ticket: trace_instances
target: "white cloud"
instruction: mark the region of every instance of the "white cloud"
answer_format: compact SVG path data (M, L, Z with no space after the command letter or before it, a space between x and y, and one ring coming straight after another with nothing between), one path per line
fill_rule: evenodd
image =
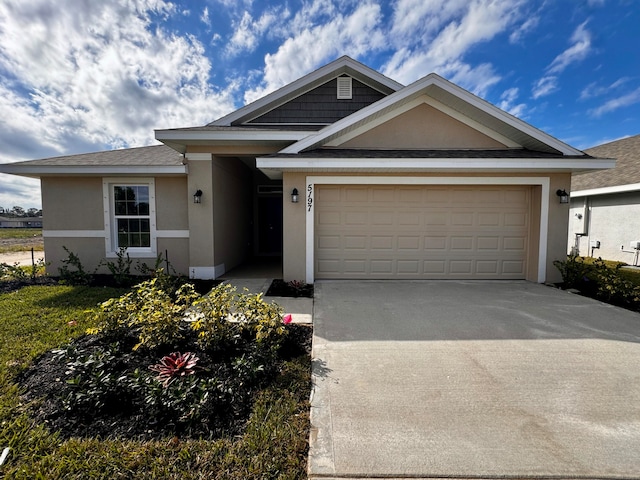
M358 56L384 46L384 37L379 28L381 20L381 11L379 5L369 2L359 4L354 10L347 14L335 12L333 3L325 0L316 0L309 4L305 4L288 25L289 37L281 44L276 53L266 55L263 81L261 85L245 93L245 102L251 102L300 77L317 67L342 55ZM327 11L332 13L331 19L325 23Z
M590 110L589 114L595 117L599 117L607 113L639 103L640 103L640 88L639 88L627 94L608 101L599 107Z
M207 123L233 109L232 90L215 90L209 83L211 65L200 42L192 36L177 36L163 28L163 19L182 14L170 3L160 0L105 0L98 2L79 2L72 8L63 8L54 0L3 0L0 4L0 111L4 125L0 132L0 163L66 154L155 143L153 129ZM11 177L13 186L22 184L20 179Z
M521 0L399 0L394 11L391 39L397 51L383 68L383 73L403 83L409 83L431 72L435 72L455 82L462 80L463 86L482 96L489 87L501 80L492 65L487 63L473 67L464 61L465 55L478 44L492 40L497 36L513 28L522 17L522 8L525 3Z
M587 23L586 21L576 28L571 37L572 45L556 57L547 68L547 72L550 74L557 74L563 72L569 65L583 60L592 52L591 39L591 33L585 28Z
M500 108L517 117L522 118L524 114L526 107L525 103L516 103L517 99L519 95L519 89L515 87L508 89L502 93L500 97L500 101L497 106Z
M254 51L263 35L277 22L285 22L289 15L289 12L281 8L265 11L257 20L254 20L251 14L245 10L240 21L234 24L235 29L230 41L226 49L227 54L231 56L235 56L241 53Z
M556 76L545 76L538 80L534 85L532 92L532 97L535 99L548 95L558 90L558 80Z
M530 17L521 25L517 28L510 34L509 39L510 43L519 43L523 37L533 31L538 25L540 21L540 17L536 15Z
M631 79L627 77L622 77L614 82L610 85L605 86L599 85L595 82L593 82L588 85L581 91L579 99L581 100L585 100L605 95L627 83Z
M208 26L211 27L211 21L209 15L209 11L207 6L206 5L200 17L200 20Z

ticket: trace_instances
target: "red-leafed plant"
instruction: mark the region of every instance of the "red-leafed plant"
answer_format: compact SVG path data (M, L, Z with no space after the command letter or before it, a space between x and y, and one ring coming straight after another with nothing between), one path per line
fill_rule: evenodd
M159 363L149 367L149 369L158 373L158 379L162 381L164 386L167 387L175 378L183 377L194 374L196 365L199 359L193 352L187 352L183 354L179 352L174 352L169 355L163 357Z

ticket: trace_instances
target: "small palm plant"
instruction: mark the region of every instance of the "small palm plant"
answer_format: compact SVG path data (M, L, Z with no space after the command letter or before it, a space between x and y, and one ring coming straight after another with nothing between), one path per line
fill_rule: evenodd
M162 382L164 387L166 387L177 378L183 377L195 374L196 365L199 359L193 352L187 352L183 354L179 352L175 352L163 357L159 363L149 367L149 369L158 373L158 379Z

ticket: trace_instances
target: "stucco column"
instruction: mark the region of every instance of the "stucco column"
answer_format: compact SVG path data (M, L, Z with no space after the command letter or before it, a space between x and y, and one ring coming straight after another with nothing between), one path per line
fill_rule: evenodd
M213 199L212 155L207 153L186 153L185 157L188 165L188 192L189 254L189 278L210 279L217 278L214 261L214 234ZM201 204L194 203L193 194L198 190L202 190Z
M285 281L305 281L306 275L306 174L285 172L283 176L283 277ZM299 193L299 203L291 203L291 192L295 187Z

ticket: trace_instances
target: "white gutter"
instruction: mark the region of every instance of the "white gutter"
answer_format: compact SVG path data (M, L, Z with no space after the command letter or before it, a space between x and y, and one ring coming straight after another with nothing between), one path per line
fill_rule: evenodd
M640 191L640 183L634 183L636 184L618 185L620 186L606 187L593 189L576 191L571 191L571 198L610 194L630 192L636 191Z
M289 158L275 157L260 157L255 160L257 168L271 169L284 171L293 170L309 170L320 169L343 170L363 170L382 169L390 171L446 170L464 169L469 170L518 170L529 171L533 169L552 170L561 170L606 169L615 167L615 160L587 158L583 159L545 158L541 159L503 158L331 158L293 157Z
M211 130L207 131L159 130L155 130L155 138L160 141L235 141L249 141L253 142L260 141L298 141L318 132L315 131L279 131L254 129L249 131L240 131L236 130L230 131Z
M139 175L187 175L187 169L186 165L167 166L154 166L150 165L130 166L124 165L118 166L114 165L110 166L88 165L78 166L26 165L5 164L0 166L0 173L29 176L52 175L83 175L90 176L116 174Z

